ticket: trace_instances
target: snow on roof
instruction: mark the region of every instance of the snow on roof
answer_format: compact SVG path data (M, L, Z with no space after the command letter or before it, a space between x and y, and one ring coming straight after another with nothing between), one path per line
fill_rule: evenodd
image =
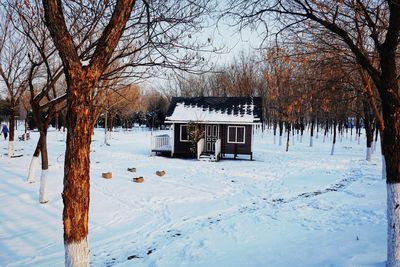
M201 97L197 98L176 98L172 100L171 106L166 118L166 121L175 122L180 122L191 121L201 123L207 122L240 123L257 123L261 122L260 106L254 104L257 102L261 103L260 99L256 98L260 101L256 101L251 97Z

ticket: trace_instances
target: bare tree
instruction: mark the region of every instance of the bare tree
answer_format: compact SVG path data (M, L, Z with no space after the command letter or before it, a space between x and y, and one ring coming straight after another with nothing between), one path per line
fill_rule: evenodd
M142 77L148 75L147 67L162 67L186 69L197 65L203 59L196 54L197 46L201 47L200 40L192 41L190 33L202 26L201 15L207 11L208 1L201 1L196 4L190 1L144 1L140 3L133 0L120 0L113 2L85 3L73 1L57 1L43 0L43 4L46 24L62 61L67 85L67 126L68 130L64 172L64 189L63 194L64 208L63 217L66 266L87 266L89 262L89 251L87 242L88 226L89 192L89 160L91 136L100 106L102 91L99 83L101 79L112 79L117 75L121 77ZM87 27L80 28L79 35L75 36L76 28L70 28L72 15L83 8L83 15L77 19L87 24L87 19L92 13L97 14L96 8L103 5L107 7L101 15L99 21ZM107 71L108 66L121 59L126 57L125 64ZM90 40L79 43L80 36L91 35ZM88 51L83 59L79 56L82 50Z
M9 136L8 155L10 157L14 156L15 121L18 111L20 98L28 87L27 80L27 73L29 66L29 62L27 59L27 51L26 40L15 29L12 24L13 16L15 16L14 10L8 5L1 2L0 5L1 9L0 14L0 76L4 83L7 90L7 100L9 101L11 110L9 121L9 128L10 132Z
M48 203L47 193L48 165L47 140L47 133L48 127L51 121L65 106L66 96L61 62L57 56L55 48L52 44L49 33L43 22L43 14L36 0L31 3L27 2L23 5L10 1L9 6L18 15L13 19L15 30L25 37L29 61L29 67L27 80L29 87L29 100L35 122L40 134L30 165L27 181L31 183L35 181L35 171L39 156L41 154L41 173L39 195L39 199L40 203Z

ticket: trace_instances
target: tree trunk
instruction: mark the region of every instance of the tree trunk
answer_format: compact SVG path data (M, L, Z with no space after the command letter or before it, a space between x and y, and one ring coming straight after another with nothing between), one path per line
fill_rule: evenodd
M87 239L88 231L88 225L90 181L90 144L95 120L94 116L96 103L93 98L93 92L99 81L123 32L136 0L116 1L114 10L109 22L101 34L93 53L89 66L82 66L77 50L72 37L69 33L63 14L62 1L43 0L44 14L46 25L62 60L67 87L67 135L64 170L64 189L62 194L64 205L63 216L64 232L65 266L89 266L89 251Z
M371 161L372 151L373 134L374 130L372 126L373 125L372 120L372 116L373 116L370 111L369 102L368 104L367 99L364 98L363 104L364 108L364 125L366 137L366 148L367 146L366 159L367 161Z
M24 137L24 141L28 140L27 139L27 120L25 115L24 124L24 134L25 132Z
M89 182L90 174L90 147L93 128L91 105L90 83L79 77L80 73L76 76L67 81L69 84L67 102L68 109L67 118L67 124L68 130L67 135L64 172L64 184L63 197L64 207L63 216L64 230L65 262L66 266L89 266L89 251L87 239L88 231L89 199L89 194L90 186Z
M108 118L107 109L105 112L104 123L105 135L104 140L104 144L107 145L108 145L107 137L108 131Z
M353 123L351 120L350 131L350 141L352 141L353 127Z
M32 158L31 161L30 165L29 170L27 181L27 182L32 183L36 182L35 181L35 172L37 165L39 157L40 151L41 151L40 146L40 137L39 139Z
M276 143L276 137L277 127L277 123L275 120L273 123L273 127L274 141L274 146Z
M292 145L293 147L295 143L294 142L294 135L295 133L294 124L291 124L292 132Z
M327 127L329 127L329 123L327 119L326 121L325 128L323 140L323 142L324 144L328 133L329 128Z
M332 131L333 129L333 140L332 144L331 155L334 155L336 140L336 133L337 121L335 118L334 122L333 127Z
M54 117L55 119L55 128L57 132L59 129L59 117L58 113L55 113Z
M8 157L12 157L14 155L15 151L14 143L15 133L15 107L12 107L12 108L9 121L9 133L8 152Z
M359 143L359 133L358 135L360 126L360 121L359 117L356 118L355 131L355 137L357 142Z
M66 112L62 112L61 116L62 120L63 133L64 132L65 132L67 121Z
M288 151L289 147L290 132L291 125L289 124L291 123L287 123L286 128L287 126L287 137L286 148L286 152Z
M387 208L388 230L388 242L387 246L388 250L387 266L389 267L400 266L400 239L399 241L400 235L400 213L399 209L400 201L400 183L387 183Z
M300 123L300 129L301 133L300 138L300 143L302 143L304 130L305 126L304 128L304 124L303 119Z
M375 130L375 137L373 147L373 152L377 151L376 150L376 146L378 141L379 133L379 128L378 123L376 123Z
M400 185L400 109L399 105L395 106L391 101L396 101L393 99L382 99L382 101L387 103L387 105L383 105L383 114L385 123L384 134L382 146L386 168L387 190L387 204L388 209L387 213L388 225L388 257L387 266L400 266Z
M313 118L311 122L310 135L310 142L309 146L312 147L313 145L314 128L315 123L315 119Z
M46 124L40 132L40 142L42 166L41 171L40 189L39 192L39 202L43 204L47 203L48 202L47 189L48 166L48 162L47 143L47 126Z
M340 142L342 142L343 130L343 124L341 119L338 124L338 131L340 138Z
M283 121L279 121L279 146L283 145L282 144L283 126L284 128L283 124Z

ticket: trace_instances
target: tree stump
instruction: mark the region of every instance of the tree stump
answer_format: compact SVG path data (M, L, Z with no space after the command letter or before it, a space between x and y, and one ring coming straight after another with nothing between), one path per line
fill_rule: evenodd
M111 179L112 177L112 173L110 172L105 172L107 173L102 173L102 177L106 179Z
M140 183L144 182L144 178L142 177L135 177L134 179L133 177L133 182Z
M156 171L156 175L160 176L164 176L166 174L164 170L160 171Z

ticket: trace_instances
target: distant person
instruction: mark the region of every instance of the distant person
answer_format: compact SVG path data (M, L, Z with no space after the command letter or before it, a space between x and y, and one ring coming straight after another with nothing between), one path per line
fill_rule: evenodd
M5 141L7 139L8 133L9 131L6 125L3 125L1 133L4 135Z

